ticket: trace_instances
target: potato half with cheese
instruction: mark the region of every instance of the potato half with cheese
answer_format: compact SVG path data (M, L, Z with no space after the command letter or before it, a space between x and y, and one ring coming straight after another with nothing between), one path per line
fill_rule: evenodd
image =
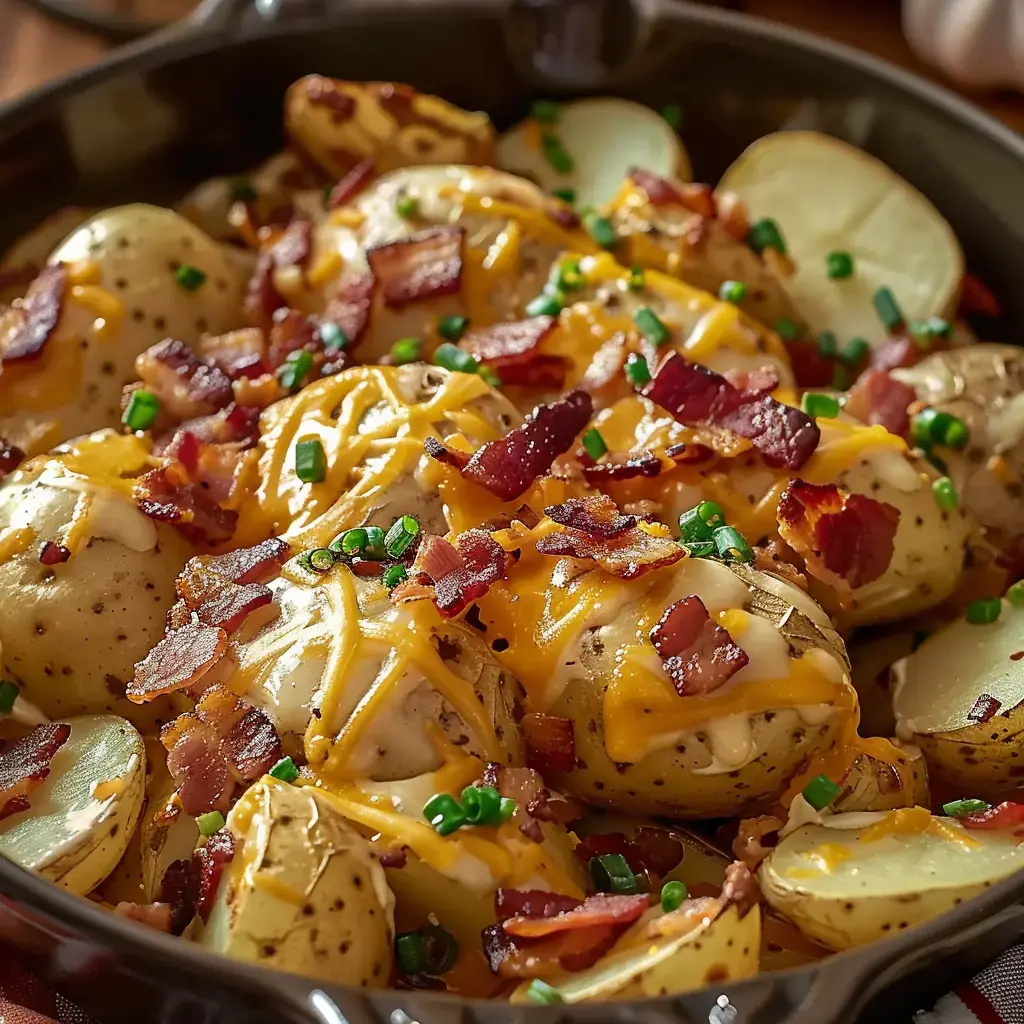
M195 343L203 333L218 334L238 326L245 276L226 251L173 211L137 203L99 213L72 233L51 255L47 267L22 299L0 321L0 434L32 455L68 438L120 423L121 387L135 378L135 358L150 345L168 336Z
M222 876L212 909L196 939L204 946L229 957L264 967L311 976L342 985L382 988L388 984L391 972L394 900L381 867L368 844L315 787L294 787L267 776L249 788L227 817L227 829L235 836L236 852Z
M898 734L921 748L934 777L956 794L989 799L1024 788L1024 608L1002 599L995 622L974 624L964 617L932 634L914 652L893 666L894 685L892 700Z
M101 432L69 443L51 454L32 459L0 485L0 636L7 668L26 698L51 717L114 711L141 725L152 720L123 696L134 665L162 636L165 614L175 600L174 581L193 550L174 528L143 516L131 498L133 480L155 466L148 443L140 437Z
M1024 867L1024 847L1011 829L986 830L968 829L954 819L932 816L925 808L917 807L876 814L841 814L824 817L823 824L806 824L785 837L762 864L757 875L765 897L773 908L788 917L809 937L837 951L858 946L935 917Z
M0 822L0 854L73 892L83 894L90 892L114 870L129 844L143 804L146 772L146 759L142 739L130 723L115 715L97 715L69 719L70 734L52 758L48 777L28 794L29 809L6 815Z

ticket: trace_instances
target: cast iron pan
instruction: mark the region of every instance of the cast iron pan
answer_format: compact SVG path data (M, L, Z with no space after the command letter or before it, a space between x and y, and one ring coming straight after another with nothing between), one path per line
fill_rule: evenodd
M670 0L438 0L338 0L332 5L279 0L206 0L191 20L114 54L105 64L42 89L0 112L0 241L8 241L63 204L111 205L136 200L170 203L205 175L244 170L279 145L284 87L306 72L407 82L466 107L487 109L500 127L525 114L531 94L557 98L609 91L652 105L678 101L687 112L684 133L698 180L714 180L749 141L781 127L816 128L847 139L880 157L928 195L954 226L973 268L994 288L1008 313L1002 324L987 324L986 337L1024 338L1024 140L944 91L845 47L750 18ZM20 950L38 971L103 1022L291 1022L328 1024L511 1024L525 1020L669 1024L894 1024L957 984L1024 934L1024 872L937 920L816 965L676 998L572 1007L523 1007L420 993L317 988L314 982L207 956L199 948L123 921L0 860L0 940Z

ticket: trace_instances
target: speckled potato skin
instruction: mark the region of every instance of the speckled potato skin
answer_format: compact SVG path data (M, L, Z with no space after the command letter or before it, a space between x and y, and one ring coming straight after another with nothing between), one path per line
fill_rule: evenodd
M873 812L920 806L930 806L928 766L920 748L910 745L901 745L893 764L867 754L860 754L838 781L843 790L830 808L837 813L869 811Z

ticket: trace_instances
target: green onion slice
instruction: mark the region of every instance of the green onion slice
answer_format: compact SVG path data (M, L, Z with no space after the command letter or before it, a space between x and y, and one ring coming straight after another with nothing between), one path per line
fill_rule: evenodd
M551 195L570 205L575 203L577 194L574 188L567 187L557 188L552 190Z
M140 431L149 429L155 421L159 413L161 407L159 399L150 392L142 389L138 389L132 392L121 420L131 431Z
M769 247L783 255L787 254L787 247L776 222L769 218L764 218L757 221L750 227L747 238L747 244L759 254Z
M597 245L604 249L611 249L616 245L617 239L615 230L610 220L592 210L583 215L582 220L584 226Z
M965 798L949 802L942 805L942 810L945 815L956 818L983 811L988 810L990 806L987 802L979 799L969 798Z
M825 330L821 332L817 339L817 345L819 354L824 358L836 358L838 351L838 345L837 338L834 332Z
M869 354L870 350L870 345L867 340L859 337L852 339L845 345L840 354L841 361L848 366L855 367L861 364Z
M840 402L835 398L825 394L805 392L801 400L801 408L809 416L813 418L823 417L836 418L840 410Z
M525 311L528 317L545 316L558 316L562 308L560 297L549 293L543 293L532 300L525 306Z
M282 758L270 769L269 774L273 777L283 782L290 783L294 781L299 775L299 770L289 755Z
M303 349L289 353L284 364L277 370L277 376L283 387L293 393L300 388L303 380L313 368L313 359L311 354Z
M390 352L392 362L396 365L403 365L419 361L422 353L422 339L415 337L407 337L395 341Z
M832 251L826 257L826 266L828 278L835 280L842 280L850 278L854 272L854 259L850 253L842 251Z
M344 350L349 344L348 334L336 324L330 321L324 321L319 324L318 333L326 351L334 352Z
M630 353L626 360L625 369L625 374L627 378L634 386L639 387L643 386L651 380L651 374L646 359L641 355L634 353Z
M408 515L402 515L392 524L384 538L384 544L387 554L393 558L400 558L408 549L416 539L420 532L420 525L415 517Z
M684 118L684 114L682 106L677 103L670 103L662 106L660 112L663 119L677 132L681 129Z
M876 311L885 328L890 334L898 332L905 324L904 316L892 290L887 287L881 287L874 292L873 301Z
M602 436L597 428L590 428L583 435L581 440L584 449L593 461L597 462L608 450L607 446Z
M636 894L639 890L636 878L624 856L620 854L609 854L590 858L589 869L597 891L605 893Z
M747 293L747 287L744 282L735 280L725 280L719 288L719 298L724 301L736 304L742 302Z
M435 350L433 360L435 364L453 372L476 373L479 367L476 359L469 353L446 341Z
M735 528L730 526L721 526L713 531L713 539L717 553L723 560L750 563L754 561L754 553L743 534Z
M999 597L976 600L968 604L966 611L966 619L969 624L991 624L997 620L1001 612L1001 601Z
M335 554L327 548L318 548L312 550L307 553L308 566L313 570L320 573L326 573L335 565Z
M423 808L423 815L439 835L445 836L452 833L466 823L466 818L462 808L457 800L448 793L439 793L431 797L425 804Z
M789 341L796 340L799 335L800 331L798 324L790 318L781 318L775 322L774 327L775 332L784 340Z
M1019 608L1024 608L1024 579L1011 585L1006 592L1005 597L1008 602L1013 606Z
M802 793L805 800L817 811L823 810L834 801L841 791L841 787L831 780L828 776L821 774L810 781L805 787Z
M539 1005L555 1005L563 1003L564 999L558 989L540 979L533 979L526 990L526 996L532 1002Z
M565 150L560 139L553 134L547 133L542 136L541 145L543 154L548 162L557 173L564 175L571 174L575 166L573 159Z
M636 266L631 267L627 281L627 286L630 291L639 292L645 288L645 277L643 268Z
M333 541L330 546L332 550L336 552L340 551L342 555L350 557L360 555L366 547L368 540L366 528L357 527L346 531Z
M366 542L360 554L363 558L378 561L385 559L387 555L385 544L385 535L382 527L368 526L364 528L366 535Z
M464 789L461 795L462 809L469 824L481 826L495 826L501 823L501 797L499 792L495 787L486 785L477 787L469 786Z
M396 564L389 567L383 574L382 581L385 587L390 590L397 586L408 578L408 574L404 565L400 564Z
M395 209L399 216L406 220L415 217L419 211L419 201L417 197L405 193L401 193L395 200Z
M658 348L670 340L671 332L650 307L643 306L636 311L633 318L636 325L650 342Z
M500 823L504 823L510 820L514 815L518 806L516 801L512 798L502 797L499 806L499 819Z
M205 837L211 836L225 826L225 819L222 813L218 811L211 811L200 815L195 819L201 835Z
M439 320L437 327L437 332L442 338L454 343L460 340L469 324L469 319L464 316L451 315L443 317Z
M295 471L300 480L306 483L315 483L322 482L326 476L327 465L326 454L322 444L319 439L311 439L298 442L295 447Z
M556 124L561 115L562 105L556 101L546 100L536 100L531 104L530 115L533 119L543 124Z
M948 476L943 476L933 482L932 487L933 496L939 508L944 511L953 511L959 506L959 497L954 484Z
M182 264L175 272L175 279L179 285L189 291L195 291L205 283L207 276L205 272L195 266L187 264Z
M416 931L397 934L395 941L395 956L400 971L406 975L421 974L425 972L426 962L426 953L421 935Z

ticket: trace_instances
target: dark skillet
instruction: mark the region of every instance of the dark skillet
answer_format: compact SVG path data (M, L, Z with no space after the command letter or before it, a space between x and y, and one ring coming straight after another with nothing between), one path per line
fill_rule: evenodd
M344 0L329 13L291 8L276 22L247 9L247 0L207 0L191 22L118 52L100 67L75 75L0 111L0 240L8 241L63 204L111 205L138 199L170 203L202 177L246 168L280 144L281 102L286 85L310 71L358 79L401 80L470 108L488 109L500 127L523 115L530 97L612 92L654 105L679 101L686 111L685 136L699 180L714 180L749 141L780 127L816 128L843 137L877 155L925 192L951 222L967 252L969 264L997 293L1008 315L986 335L1024 339L1024 140L951 95L890 66L832 43L753 19L666 0L525 0L512 6L502 0ZM859 1020L893 1024L953 987L1024 934L1024 874L1019 874L938 920L806 969L766 976L674 999L556 1008L526 1008L411 992L319 991L312 982L211 957L187 943L135 927L3 861L0 865L0 939L21 950L35 967L102 1021L198 1024L215 1021L421 1024L511 1024L522 1019L706 1024L845 1024Z

